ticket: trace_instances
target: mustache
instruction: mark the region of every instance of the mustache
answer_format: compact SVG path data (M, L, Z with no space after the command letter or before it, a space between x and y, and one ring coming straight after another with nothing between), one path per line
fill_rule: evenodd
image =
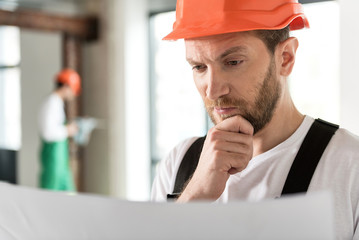
M239 98L237 99L232 98L228 97L221 97L215 100L211 100L207 98L204 101L205 104L207 108L213 108L217 107L221 108L230 107L235 107L244 106L248 105L247 101L244 100Z

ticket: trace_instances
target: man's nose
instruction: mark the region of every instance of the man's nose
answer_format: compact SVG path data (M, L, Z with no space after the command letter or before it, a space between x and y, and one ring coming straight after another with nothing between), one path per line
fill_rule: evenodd
M218 70L214 69L209 69L206 81L207 83L206 94L207 98L211 100L215 100L223 96L227 95L230 91L229 85L226 80L224 76Z

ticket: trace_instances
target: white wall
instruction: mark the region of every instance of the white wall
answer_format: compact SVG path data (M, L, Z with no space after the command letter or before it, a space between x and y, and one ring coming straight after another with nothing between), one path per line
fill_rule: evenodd
M88 44L85 48L85 61L84 70L86 82L85 113L89 115L106 119L106 129L101 136L97 135L92 136L94 141L86 150L86 156L88 164L86 170L86 191L97 192L107 189L107 193L113 196L133 200L147 200L150 192L150 156L149 151L148 82L147 15L147 5L145 0L129 0L119 1L113 0L99 1L93 0L87 2L86 6L89 12L94 12L100 14L101 26L101 36L98 42Z
M56 33L48 33L24 30L20 30L21 62L21 93L22 117L21 121L22 129L22 146L19 152L18 167L18 180L19 184L34 187L38 186L39 162L39 156L40 138L38 132L38 125L37 116L40 105L42 101L53 89L54 76L61 69L61 36Z
M126 136L127 150L126 154L127 170L126 186L127 188L127 198L133 200L147 200L149 195L150 181L150 147L149 141L150 137L149 122L149 80L148 45L148 17L146 0L136 0L138 1L127 0L125 6L125 22L126 22L124 34L125 44L125 50L124 54L125 60L125 81L126 85L125 90L126 128L127 132Z
M84 63L83 70L84 86L84 114L105 120L104 128L106 129L94 131L90 143L85 152L85 190L89 192L100 193L122 198L126 198L125 183L126 178L125 159L124 102L123 51L123 41L121 35L123 27L121 1L115 1L111 0L99 1L94 0L85 2L89 13L93 13L100 16L100 39L95 42L89 43L84 47Z
M151 12L156 12L165 11L174 10L176 6L176 0L147 0L148 4L147 2L148 10Z
M359 0L340 0L340 18L341 22L340 25L341 37L340 52L341 56L340 73L340 77L341 83L340 87L341 102L340 106L341 112L341 126L342 126L352 131L356 134L359 135L359 77L358 73L359 65L359 29L358 24L359 4Z

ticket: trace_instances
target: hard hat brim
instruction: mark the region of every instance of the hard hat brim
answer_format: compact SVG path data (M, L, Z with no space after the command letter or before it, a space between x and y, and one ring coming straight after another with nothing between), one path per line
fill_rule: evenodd
M222 19L211 18L204 21L192 22L189 24L183 21L177 19L174 24L173 31L162 39L165 40L169 40L188 39L222 34L227 33L248 31L255 30L276 30L281 29L289 25L291 30L296 30L304 28L309 28L309 24L300 4L288 4L271 12L261 12L249 11L238 13L240 12L230 12L218 17ZM285 19L285 21L278 22L280 19ZM288 17L288 12L290 13Z

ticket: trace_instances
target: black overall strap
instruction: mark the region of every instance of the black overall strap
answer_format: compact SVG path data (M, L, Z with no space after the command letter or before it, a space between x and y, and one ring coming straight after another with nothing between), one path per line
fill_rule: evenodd
M200 157L206 136L199 138L189 147L189 148L184 156L177 172L173 194L168 194L167 197L169 199L173 198L177 198L179 195L183 190L184 186L186 183L192 176L198 164L198 162Z
M308 188L313 175L321 157L327 145L335 133L339 126L325 121L320 119L316 119L312 125L305 138L296 156L287 177L284 187L282 191L282 195L295 193L306 192Z

